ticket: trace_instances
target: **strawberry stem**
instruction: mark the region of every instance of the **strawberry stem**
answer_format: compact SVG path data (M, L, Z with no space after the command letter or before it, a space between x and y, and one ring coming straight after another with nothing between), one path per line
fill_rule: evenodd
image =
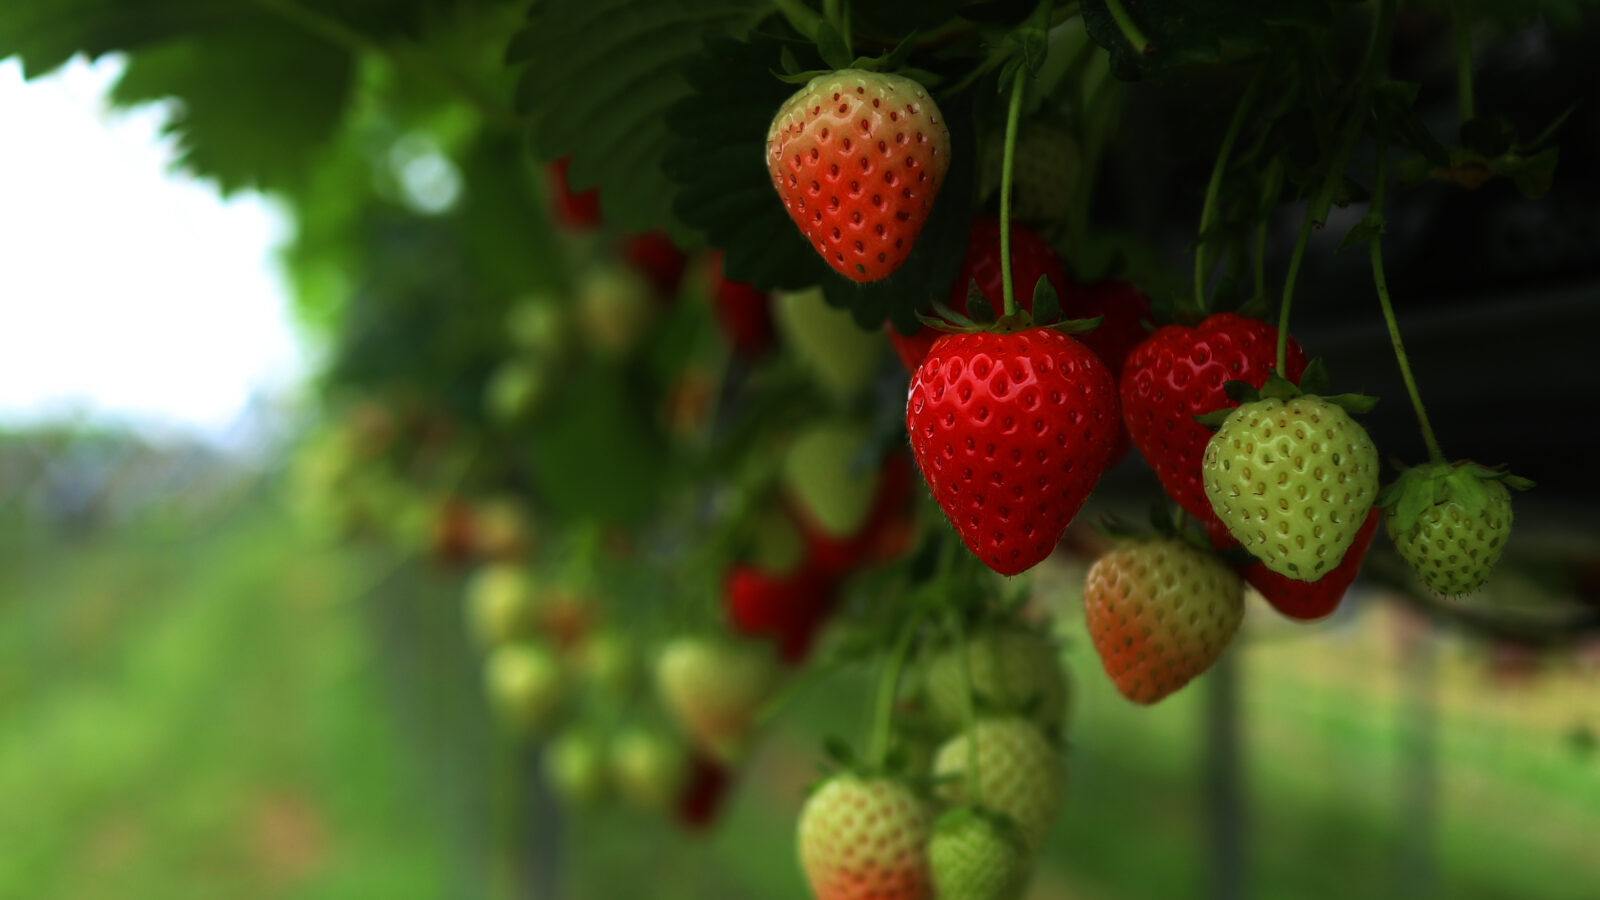
M1285 279L1283 295L1280 308L1276 354L1276 371L1287 379L1287 352L1288 346L1290 313L1295 286L1300 266L1309 241L1310 235L1315 225L1315 203L1309 206L1291 255Z
M868 758L873 768L882 769L888 756L894 702L897 692L900 674L921 620L921 613L916 613L911 616L902 628L884 668L877 689Z
M1475 103L1473 85L1472 41L1470 27L1470 19L1466 12L1464 0L1452 0L1451 8L1456 52L1459 116L1463 124L1475 118Z
M1120 0L1106 0L1106 6L1117 26L1136 54L1143 55L1150 53L1153 49L1147 39L1129 14L1125 10Z
M1221 184L1234 144L1264 80L1265 68L1261 68L1252 79L1240 100L1223 138L1209 180L1202 208L1196 244L1193 280L1194 298L1198 311L1205 312L1208 307L1205 289L1206 261L1206 244L1212 238L1206 233L1213 227L1216 214L1216 204Z
M954 628L957 644L964 697L963 712L963 727L967 737L968 763L967 767L968 803L975 806L980 804L981 780L979 776L979 756L976 732L976 703L974 695L970 663L964 625L957 614L954 618Z
M1399 368L1418 421L1423 438L1429 454L1430 462L1443 463L1445 459L1432 428L1411 369L1391 302L1384 269L1381 244L1382 231L1378 228L1369 240L1369 252L1375 287ZM1377 141L1375 174L1371 210L1381 216L1383 207L1386 172L1387 142L1380 130Z
M1000 202L1000 242L1004 316L1009 317L1016 314L1017 306L1014 294L1010 247L1011 221L1010 213L1015 149L1024 83L1027 70L1025 66L1018 66L1013 79L1007 118L1003 156Z

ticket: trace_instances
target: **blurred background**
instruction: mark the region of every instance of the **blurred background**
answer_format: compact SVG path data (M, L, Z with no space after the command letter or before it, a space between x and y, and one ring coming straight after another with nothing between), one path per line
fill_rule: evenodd
M682 255L667 237L591 221L560 175L526 163L500 60L520 5L488 4L471 17L414 25L425 38L380 49L381 23L337 37L338 59L299 53L300 29L245 22L202 37L166 36L130 57L1 44L0 96L0 856L0 896L41 898L806 897L794 852L794 817L818 771L820 736L861 733L872 680L860 667L820 667L805 677L742 767L721 774L707 815L557 801L546 781L545 744L516 741L485 696L480 623L463 603L488 566L536 557L536 577L591 578L608 600L584 620L660 636L680 623L644 564L687 552L656 524L618 533L550 522L641 521L652 504L683 504L704 460L667 459L717 417L719 365L733 367L711 314L720 281L707 254ZM1564 130L1557 188L1537 202L1510 189L1418 191L1391 215L1397 301L1445 441L1543 482L1517 501L1518 533L1490 587L1463 606L1425 599L1379 549L1333 619L1306 627L1254 604L1227 663L1156 708L1124 703L1102 674L1079 612L1086 559L1065 548L1032 581L1031 606L1059 637L1074 684L1068 809L1048 842L1030 898L1307 897L1591 898L1600 890L1600 491L1586 461L1595 432L1591 336L1600 319L1599 24L1583 11L1573 21L1505 30L1484 54L1484 105L1577 107ZM1105 218L1150 236L1180 273L1198 197L1168 202L1171 183L1196 181L1193 162L1159 150L1184 86L1127 88L1124 138L1106 162ZM1335 253L1338 234L1308 262L1299 339L1354 384L1389 399L1372 421L1379 445L1416 458L1411 423L1377 317L1347 313L1361 260ZM614 366L603 348L637 339L580 324L596 358L546 364L539 308L608 302L593 273L622 273L661 295L645 327L671 338ZM1150 474L1131 461L1109 475L1090 512L1140 512L1155 491ZM198 73L230 72L257 118L246 127ZM905 381L881 340L870 389L894 399ZM340 104L324 110L307 100L337 77Z

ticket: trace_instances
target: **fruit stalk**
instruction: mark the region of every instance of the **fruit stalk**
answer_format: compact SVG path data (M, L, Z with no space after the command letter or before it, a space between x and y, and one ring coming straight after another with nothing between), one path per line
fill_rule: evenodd
M1445 459L1434 433L1414 378L1393 309L1386 280L1382 254L1381 229L1374 233L1369 242L1369 252L1375 287L1397 362L1424 439L1432 463L1443 463ZM1377 143L1375 175L1371 209L1381 216L1383 206L1386 175L1386 142L1381 132Z
M1206 233L1213 227L1216 211L1216 204L1222 180L1236 140L1264 80L1264 66L1251 80L1240 100L1226 131L1210 176L1202 208L1196 243L1193 279L1194 299L1198 309L1204 313L1208 306L1205 292L1206 258L1206 242L1212 238Z
M1315 203L1308 208L1291 255L1285 279L1279 317L1276 353L1276 372L1287 377L1286 370L1288 350L1290 313L1295 285L1302 260L1308 244L1310 235L1315 225Z
M894 701L897 693L899 677L921 620L921 614L914 614L902 628L881 675L876 696L872 730L868 751L868 758L875 769L881 769L888 755Z
M981 780L979 776L979 753L976 728L977 719L970 660L964 625L957 615L954 622L965 701L963 705L963 728L967 736L968 752L967 774L969 795L974 805L981 805Z
M1142 55L1152 51L1147 39L1119 0L1106 0L1106 6L1118 27L1129 42L1134 52Z
M1000 204L1000 225L1001 263L1004 316L1013 316L1017 311L1013 283L1010 248L1011 216L1011 196L1013 179L1014 157L1026 67L1019 65L1013 78L1007 121L1003 157Z

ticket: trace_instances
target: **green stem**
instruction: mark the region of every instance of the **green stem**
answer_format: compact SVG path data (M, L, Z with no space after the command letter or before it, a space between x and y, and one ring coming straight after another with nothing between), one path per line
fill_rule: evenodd
M1475 118L1475 105L1473 85L1473 71L1471 21L1466 9L1464 0L1452 0L1452 14L1456 55L1459 113L1462 124Z
M818 27L823 17L799 0L772 0L774 6L790 25L802 36L814 43L817 35Z
M1226 131L1209 179L1201 214L1195 257L1193 279L1194 300L1198 309L1204 313L1208 305L1205 293L1206 255L1207 231L1214 226L1217 198L1226 168L1234 145L1264 80L1264 66L1253 78L1242 96Z
M1116 24L1137 54L1142 55L1149 53L1151 49L1150 45L1145 36L1124 8L1120 0L1106 0L1106 6Z
M1010 247L1010 213L1015 149L1023 90L1027 71L1026 66L1018 66L1013 79L1010 102L1008 110L1003 157L1000 203L1000 241L1004 315L1009 317L1018 312L1014 292Z
M980 759L976 731L977 717L970 663L964 625L957 614L954 619L954 627L960 664L964 698L963 711L963 725L967 740L968 764L967 768L968 802L973 806L979 805L981 798L981 780L979 776Z
M886 663L878 685L868 759L875 768L882 768L888 756L894 702L897 692L900 674L921 620L920 613L912 616L903 627Z
M1398 365L1417 418L1432 463L1444 463L1445 458L1437 441L1410 366L1391 301L1383 264L1380 230L1369 241L1369 252L1375 287ZM1381 132L1377 144L1376 171L1371 210L1382 215L1386 170L1386 143Z
M1308 244L1310 235L1315 225L1315 208L1309 208L1293 249L1285 279L1283 295L1280 308L1276 354L1276 369L1279 375L1287 378L1287 353L1289 330L1290 313L1295 286L1301 262Z

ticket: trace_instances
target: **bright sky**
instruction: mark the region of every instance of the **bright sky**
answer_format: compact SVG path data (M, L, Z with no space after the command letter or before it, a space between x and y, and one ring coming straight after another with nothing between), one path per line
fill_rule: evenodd
M285 215L256 195L237 195L224 202L212 186L171 170L172 142L159 134L163 115L158 108L109 113L103 98L122 64L105 58L93 66L78 60L45 78L25 84L16 61L0 63L0 427L61 418L123 421L155 433L178 431L221 437L234 426L253 397L277 395L300 380L308 362L293 330L284 281L272 255L290 229Z

